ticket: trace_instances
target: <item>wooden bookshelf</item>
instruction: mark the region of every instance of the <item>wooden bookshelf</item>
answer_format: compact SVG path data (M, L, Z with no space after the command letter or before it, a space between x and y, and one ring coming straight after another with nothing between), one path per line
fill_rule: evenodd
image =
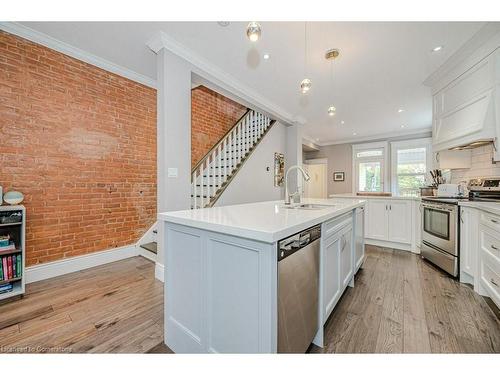
M11 278L7 280L0 280L0 286L10 283L13 285L12 291L3 293L0 294L0 300L2 300L25 294L25 282L26 278L25 271L25 239L26 217L25 207L21 205L10 206L8 205L0 205L0 235L9 234L14 242L16 249L0 250L0 257L16 254L21 254L22 259L21 264L21 276L19 277ZM22 221L13 223L1 223L1 216L8 215L16 212L20 212L22 217Z

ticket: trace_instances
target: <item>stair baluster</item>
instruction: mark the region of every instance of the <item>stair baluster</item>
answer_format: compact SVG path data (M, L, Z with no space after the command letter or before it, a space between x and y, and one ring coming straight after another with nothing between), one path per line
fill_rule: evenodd
M193 171L191 176L192 182L191 192L192 196L192 208L194 209L212 206L226 187L230 180L254 149L273 122L267 116L252 110L248 110L247 112L224 137L199 163Z

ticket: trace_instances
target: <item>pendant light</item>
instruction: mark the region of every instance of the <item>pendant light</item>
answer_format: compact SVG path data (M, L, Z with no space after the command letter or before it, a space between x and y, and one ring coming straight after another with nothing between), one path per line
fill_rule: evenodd
M260 38L261 34L261 27L259 23L255 21L253 21L248 24L246 31L247 36L251 42L255 42Z
M339 50L337 49L331 49L325 52L325 58L330 61L330 83L332 89L333 87L333 62L340 54ZM329 116L331 117L335 116L336 112L336 109L334 105L330 105L327 111ZM333 88L332 91L333 93Z
M304 22L304 76L308 77L307 76L307 22ZM309 78L305 78L301 81L300 85L300 89L302 94L306 94L311 88L312 84L311 80Z

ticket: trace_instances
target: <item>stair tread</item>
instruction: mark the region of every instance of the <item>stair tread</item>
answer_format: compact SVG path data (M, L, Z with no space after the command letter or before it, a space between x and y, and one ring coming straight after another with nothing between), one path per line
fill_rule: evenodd
M140 247L151 252L155 254L157 254L157 242L149 242L151 243L141 244Z

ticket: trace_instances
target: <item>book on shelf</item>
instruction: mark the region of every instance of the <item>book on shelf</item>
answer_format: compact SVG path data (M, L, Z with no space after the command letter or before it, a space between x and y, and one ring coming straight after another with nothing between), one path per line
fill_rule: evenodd
M7 292L11 292L13 289L13 284L11 283L6 283L8 284L0 285L0 294L7 293Z
M16 248L14 243L10 243L9 245L4 246L0 246L0 252L5 251L11 250L15 250Z
M12 255L5 255L0 257L0 281L5 280L13 279L14 278L18 278L22 276L22 254L14 254Z

